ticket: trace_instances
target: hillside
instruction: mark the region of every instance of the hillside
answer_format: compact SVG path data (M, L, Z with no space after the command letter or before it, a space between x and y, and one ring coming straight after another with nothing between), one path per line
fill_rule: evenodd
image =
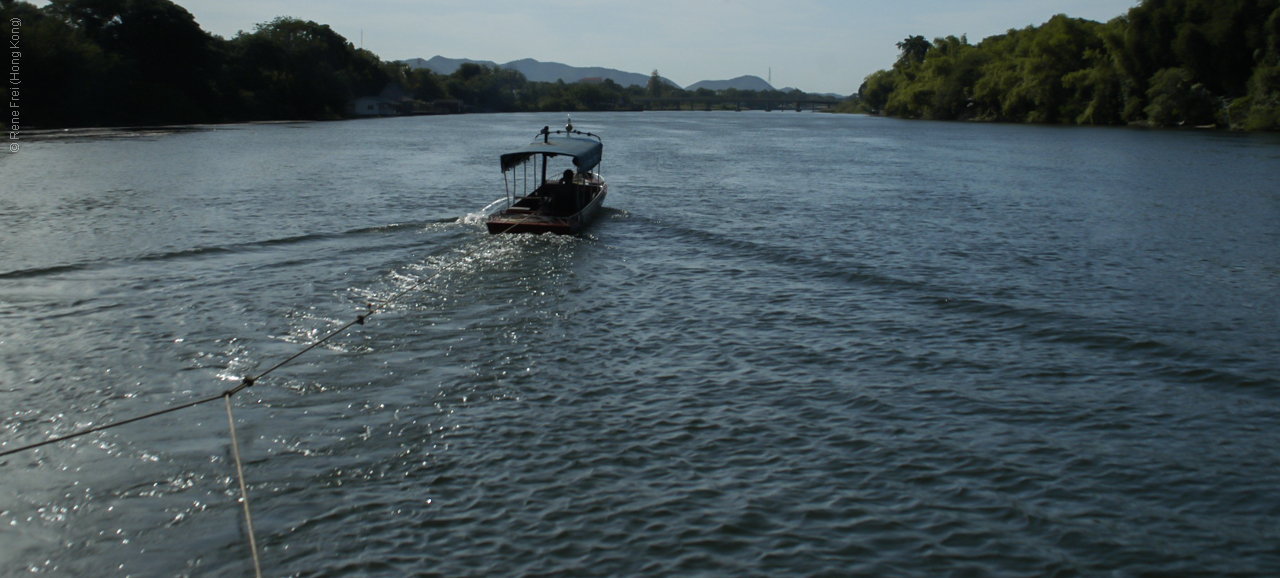
M467 59L456 59L443 57L438 55L428 59L416 58L400 61L415 69L426 68L438 74L446 75L451 74L457 70L463 63L470 63L491 66L498 66L497 63L489 61L479 61Z
M567 83L574 83L586 78L610 79L621 86L647 85L649 79L648 75L598 67L575 67L555 62L542 62L532 59L523 59L499 65L490 61L482 61L435 56L426 60L419 58L402 61L414 68L427 68L438 74L446 75L451 74L466 62L520 71L529 81L540 82L550 82L563 81ZM666 79L662 79L674 86L678 86Z
M542 62L532 59L523 59L503 64L503 68L516 70L525 75L528 80L536 82L554 82L561 80L567 83L577 82L585 78L609 79L621 86L629 86L633 85L646 86L649 80L649 75L629 72L599 67L576 67L554 62Z
M600 67L577 67L555 62L543 62L532 59L522 59L499 65L493 62L450 58L437 55L429 59L415 58L402 61L413 68L426 68L438 74L444 75L453 74L463 63L471 63L516 70L522 73L531 82L557 82L574 83L586 78L609 79L621 86L647 86L650 75ZM754 76L743 76L729 80L710 81L704 80L687 87L687 91L705 87L714 91L732 88L743 90L770 91L775 89L761 78ZM666 84L680 88L678 84L666 78L661 78Z
M762 78L755 76L747 75L728 80L718 80L714 81L708 80L701 81L687 87L686 90L694 91L703 88L715 91L725 90L729 89L763 91L772 91L776 89Z

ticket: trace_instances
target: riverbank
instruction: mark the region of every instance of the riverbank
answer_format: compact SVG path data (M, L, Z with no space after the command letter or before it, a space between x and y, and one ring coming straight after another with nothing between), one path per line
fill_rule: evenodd
M20 133L20 141L48 141L90 139L149 137L188 132L228 129L243 126L266 125L301 124L321 121L301 120L281 120L277 121L258 121L223 123L108 127L88 127L26 130Z

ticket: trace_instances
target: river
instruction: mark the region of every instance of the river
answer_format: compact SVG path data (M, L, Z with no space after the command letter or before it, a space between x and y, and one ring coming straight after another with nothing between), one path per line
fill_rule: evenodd
M379 314L246 389L232 403L264 576L1275 576L1280 569L1280 136L1262 134L922 122L793 112L576 113L573 124L603 136L610 192L603 217L581 237L489 236L477 223L477 211L503 194L497 155L563 123L564 114L479 115L224 126L37 141L0 158L0 451L213 395L282 360L375 303L408 291ZM224 405L217 402L0 459L0 576L251 576L252 564Z

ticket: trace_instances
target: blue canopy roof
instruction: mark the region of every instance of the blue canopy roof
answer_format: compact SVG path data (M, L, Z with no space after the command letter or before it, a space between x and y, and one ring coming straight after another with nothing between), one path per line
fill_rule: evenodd
M587 138L569 137L552 137L544 140L540 137L535 141L519 149L501 155L501 165L504 172L524 162L535 155L558 156L569 156L579 171L588 171L596 167L601 161L603 145L599 141Z

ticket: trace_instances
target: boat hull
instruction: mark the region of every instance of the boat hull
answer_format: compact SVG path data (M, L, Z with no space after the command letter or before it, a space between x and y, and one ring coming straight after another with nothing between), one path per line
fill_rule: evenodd
M548 233L565 235L578 233L591 224L601 211L603 202L607 194L607 185L602 184L600 190L582 210L572 215L560 216L541 214L535 212L519 211L509 207L494 214L486 220L486 230L492 234L509 234L528 233L539 234Z

